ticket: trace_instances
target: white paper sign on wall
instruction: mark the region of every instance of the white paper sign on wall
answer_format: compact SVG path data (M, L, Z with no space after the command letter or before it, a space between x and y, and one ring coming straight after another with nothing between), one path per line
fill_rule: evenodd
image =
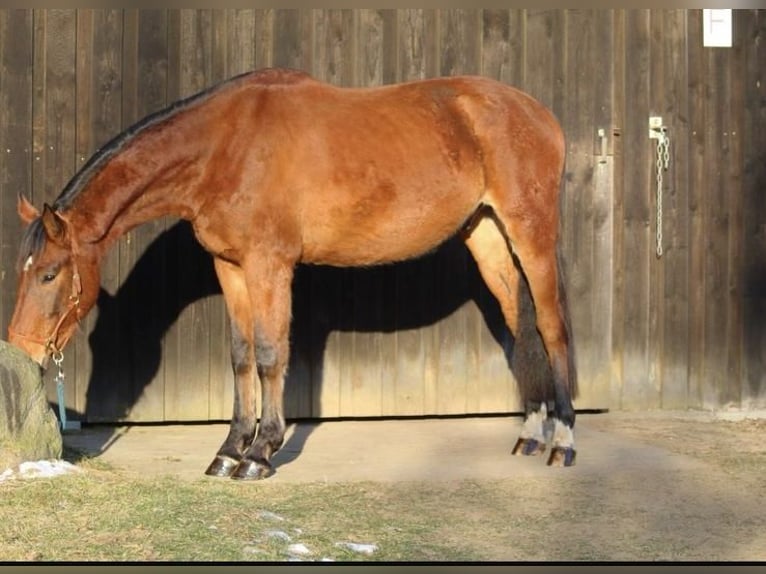
M703 9L703 45L706 47L732 47L732 9Z

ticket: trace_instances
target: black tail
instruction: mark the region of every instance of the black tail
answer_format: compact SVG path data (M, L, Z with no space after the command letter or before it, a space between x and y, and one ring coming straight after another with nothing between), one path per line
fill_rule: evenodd
M577 398L578 392L578 381L575 356L575 343L572 331L566 289L566 283L564 273L564 263L562 250L559 244L556 251L558 286L558 291L561 310L561 314L563 318L568 341L568 367L570 394L572 399Z
M511 369L518 384L522 405L532 404L554 400L553 384L553 376L548 356L543 343L542 337L537 329L535 308L526 278L520 266L516 260L522 279L519 284L518 299L518 332L515 337L512 352L509 360ZM568 340L568 357L569 389L572 400L577 397L578 389L574 341L571 326L566 292L562 249L556 249L559 302Z

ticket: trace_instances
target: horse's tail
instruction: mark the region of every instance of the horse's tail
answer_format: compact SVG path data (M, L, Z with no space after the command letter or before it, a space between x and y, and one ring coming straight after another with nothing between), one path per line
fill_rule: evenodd
M563 320L568 343L568 350L567 354L569 382L569 388L572 399L576 398L578 394L578 381L575 356L575 343L571 327L570 315L566 291L566 282L564 274L564 259L562 250L560 244L556 248L557 271L559 303Z

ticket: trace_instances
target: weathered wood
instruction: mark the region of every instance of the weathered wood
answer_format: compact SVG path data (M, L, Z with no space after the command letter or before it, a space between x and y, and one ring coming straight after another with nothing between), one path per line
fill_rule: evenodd
M98 335L89 340L92 368L88 381L86 398L88 410L99 410L104 404L119 408L121 416L129 416L137 398L133 386L135 364L132 355L135 322L141 314L120 304L120 288L126 278L121 263L123 248L133 239L128 233L107 256L102 266L102 287L106 290L102 299L110 299L99 307L100 314L94 329L98 329ZM77 35L80 67L78 72L88 77L90 94L89 109L82 117L89 125L81 127L90 130L90 149L84 156L85 160L122 130L123 126L123 15L122 10L94 10L87 13L89 18L78 19L79 27ZM117 398L122 398L122 404L111 402ZM102 412L99 416L108 419L107 412Z
M276 11L274 22L274 30L273 65L277 67L285 67L312 71L314 24L312 10L300 9L282 9Z
M475 377L478 388L475 389L478 412L491 413L523 410L520 400L516 381L509 368L509 355L513 340L496 300L483 283L478 280L476 298L477 309L471 311L479 319L474 336L477 348L477 364ZM482 74L517 86L521 84L521 74L523 70L523 52L519 41L523 36L523 21L512 20L508 10L482 10L482 25L481 68Z
M736 11L733 49L703 48L701 10L635 11L257 9L253 10L6 10L0 14L0 147L1 151L0 254L4 268L0 318L7 325L14 301L16 242L20 229L14 206L16 190L25 190L38 206L55 198L77 168L124 127L171 102L241 71L273 65L304 69L340 85L364 86L457 73L481 73L523 88L549 105L564 124L568 145L562 227L582 391L581 408L745 408L764 404L763 269L764 112L763 10ZM294 345L286 395L288 417L491 412L518 409L515 378L508 371L502 345L510 345L498 311L459 241L420 261L374 270L300 269L296 288ZM228 419L232 403L228 324L208 256L197 246L188 227L161 220L130 231L104 268L104 297L67 354L67 404L91 420ZM655 258L655 143L647 134L648 115L661 115L671 131L671 161L664 179L664 256ZM604 129L605 149L597 130Z
M766 187L766 100L766 15L761 11L743 11L737 17L736 28L743 47L745 66L743 77L747 79L745 84L744 121L743 131L740 135L743 143L743 223L742 228L744 245L743 268L744 281L743 290L743 375L742 408L764 408L766 404L766 293L766 199L763 192Z
M595 159L593 155L595 131L596 74L595 59L595 25L593 14L587 11L575 10L566 13L566 83L568 96L561 114L564 132L567 136L567 160L565 182L562 187L561 210L561 238L567 254L566 280L574 341L578 351L577 366L579 377L584 380L592 381L594 369L592 347L594 341L591 322L594 308L592 303L593 291L592 278L593 272L594 214L596 207L594 192ZM590 399L587 388L577 404Z
M734 44L733 49L727 50L726 75L729 85L728 101L723 136L728 142L728 155L724 160L725 189L728 200L728 244L726 277L726 298L727 312L726 335L728 355L725 366L725 377L717 382L721 389L715 405L741 407L742 403L743 296L744 275L743 270L744 239L743 228L743 177L744 153L741 135L744 129L745 83L737 80L745 77L744 42L740 40Z
M648 264L648 337L647 348L648 362L647 379L645 383L647 408L656 408L660 406L662 381L661 376L662 365L661 358L664 341L665 300L663 296L665 267L663 259L657 256L657 234L666 226L664 220L658 223L657 218L658 211L661 207L657 195L657 140L648 138L648 143L650 167L649 172L650 237ZM648 92L649 115L659 115L663 108L662 97L666 89L664 83L662 49L666 11L651 11L649 17L649 39ZM662 206L668 204L663 191L668 188L667 177L663 176L663 189ZM666 125L669 120L663 117L663 121Z
M671 143L669 168L664 174L663 232L664 250L661 266L664 279L660 299L663 304L664 316L660 325L662 344L657 358L661 371L661 407L671 409L682 409L688 405L688 370L689 292L690 253L689 246L689 122L688 73L686 57L686 10L673 10L663 14L663 30L659 45L661 52L663 82L662 97L659 110L669 129L668 134Z
M649 384L649 259L653 251L650 195L653 189L651 184L652 162L651 144L648 140L648 118L650 114L649 89L649 11L628 11L625 23L625 110L623 142L626 161L623 166L624 188L623 223L624 227L623 298L623 376L622 405L640 409L656 406L654 393Z
M701 407L701 390L703 377L705 300L704 263L705 240L704 191L706 187L705 168L705 102L706 81L703 44L702 39L702 11L691 11L687 25L689 105L689 185L688 189L689 221L689 339L688 358L689 380L689 406L696 408Z
M397 331L396 336L397 351L395 359L395 392L396 409L404 414L415 414L419 412L436 412L438 367L439 363L437 329L428 320L427 313L436 289L435 257L427 257L419 261L396 266L393 270L394 278L394 307L392 311L396 318ZM396 67L395 76L400 82L435 75L438 60L435 11L411 9L396 11Z
M723 136L728 118L729 94L728 78L726 72L727 51L707 49L705 53L705 70L707 89L705 96L705 151L703 208L705 227L704 279L705 291L705 302L703 375L701 388L702 406L708 409L718 405L722 389L718 386L727 378L728 343L726 330L728 311L728 254L729 244L728 229L730 221L728 194L728 183L724 174L724 163L729 157L729 140Z
M624 305L625 289L624 234L625 230L623 225L624 215L625 182L622 176L624 170L626 150L624 143L625 121L626 112L625 105L625 97L626 85L624 80L626 63L625 48L625 11L618 11L614 17L613 95L612 127L611 132L614 161L612 184L612 250L613 254L612 269L612 308L610 361L612 366L610 378L609 406L618 409L622 407L622 390L624 382L624 351L625 347L624 326L625 309Z
M210 383L210 354L209 350L211 331L210 307L212 303L206 296L215 280L210 257L196 242L186 223L181 223L169 246L167 264L167 305L176 307L179 314L164 338L165 369L165 420L208 419ZM178 51L176 88L180 97L188 96L212 84L215 76L223 72L214 68L212 51L213 37L211 25L213 16L211 11L182 10L177 21L178 28L171 30L171 37Z
M162 337L166 329L167 314L166 252L165 243L159 240L166 227L166 219L149 222L132 231L120 245L120 264L122 284L117 295L122 315L129 317L131 326L129 341L133 391L135 402L131 412L131 420L157 420L165 417L165 372L159 358L162 352ZM123 91L123 125L129 126L166 105L168 35L167 10L136 10L126 12L124 22ZM157 281L158 276L164 279Z
M612 61L615 47L614 34L614 16L612 11L597 10L594 14L594 43L593 66L595 70L592 102L594 123L591 134L594 145L594 175L592 185L593 217L592 272L590 283L592 308L588 338L590 339L589 351L591 366L590 379L580 379L588 382L581 384L581 398L575 405L583 404L591 408L603 408L610 405L611 353L613 298L613 279L612 274L614 255L613 205L614 197L614 169L613 100L603 95L610 93L615 81ZM582 353L576 343L583 338L574 333L578 357ZM570 297L570 306L576 307L580 302Z
M450 300L456 300L458 309L439 321L435 327L438 331L440 354L438 369L438 401L437 412L441 414L451 414L463 412L468 408L477 409L476 390L478 384L475 319L479 318L468 303L472 288L468 270L473 263L467 250L461 243L455 242L441 252L435 272L439 287L436 293L439 306L451 309ZM440 75L445 76L473 73L477 71L481 43L479 12L473 10L442 10L439 14Z
M75 10L49 10L41 14L35 13L35 44L34 79L36 87L33 105L33 134L34 164L33 173L34 199L39 205L43 202L53 202L75 170L77 97L76 82L76 38L77 26ZM78 391L78 385L69 384L65 389L65 402L68 408L81 407L83 393ZM75 352L67 353L64 364L69 371L77 367L77 359L81 354L75 346ZM51 375L45 378L48 398L58 403ZM78 340L75 345L88 344Z
M32 148L31 143L33 114L32 107L33 76L32 71L33 49L33 23L32 12L28 10L2 10L0 14L0 196L0 257L3 271L0 275L0 325L4 326L9 323L15 301L17 274L16 270L17 240L21 233L22 225L17 213L14 199L19 192L28 197L32 196Z

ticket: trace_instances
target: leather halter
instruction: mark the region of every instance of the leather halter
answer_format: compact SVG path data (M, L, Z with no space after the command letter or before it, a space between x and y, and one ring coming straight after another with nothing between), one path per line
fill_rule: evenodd
M61 355L62 350L57 344L58 335L63 324L73 311L75 314L75 319L79 324L80 297L82 290L82 284L76 263L73 263L72 290L69 299L69 305L63 313L48 336L45 338L41 338L16 331L10 327L8 328L9 334L12 334L21 339L43 345L50 355Z

